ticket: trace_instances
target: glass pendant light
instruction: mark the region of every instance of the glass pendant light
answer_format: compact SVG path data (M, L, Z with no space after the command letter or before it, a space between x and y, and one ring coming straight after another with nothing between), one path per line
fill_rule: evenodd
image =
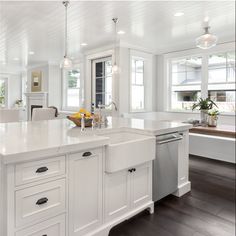
M112 73L118 73L119 69L118 65L117 64L117 26L118 18L113 18L112 20L114 23L114 27L115 25L114 30L115 35L114 40L115 40L114 43L114 62L112 68Z
M70 68L72 67L72 63L71 59L67 56L68 46L67 24L67 8L69 4L69 1L63 1L62 4L64 5L65 9L65 52L63 60L61 62L60 67L66 69Z
M196 46L202 49L208 49L214 47L216 44L218 39L217 36L214 35L209 32L210 27L208 25L204 27L204 31L205 30L204 34L197 38L196 41Z

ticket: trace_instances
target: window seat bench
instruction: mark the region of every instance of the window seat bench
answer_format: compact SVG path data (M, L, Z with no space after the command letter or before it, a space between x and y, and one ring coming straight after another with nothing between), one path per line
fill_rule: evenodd
M194 133L210 135L218 136L223 137L235 138L236 137L235 126L229 125L219 125L216 127L205 127L201 126L193 127L194 128L190 129L190 133Z
M213 159L234 163L235 163L235 126L224 125L220 125L216 127L194 127L190 130L189 137L189 153L195 155Z

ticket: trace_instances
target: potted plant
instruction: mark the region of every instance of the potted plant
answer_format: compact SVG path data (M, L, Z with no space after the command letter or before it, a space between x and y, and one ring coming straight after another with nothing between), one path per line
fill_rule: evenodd
M18 99L17 101L16 99L15 106L16 107L22 107L23 101L22 99Z
M209 110L208 113L208 125L211 127L216 127L217 125L217 121L219 113L220 112L216 109L211 109L213 110Z
M218 108L219 107L215 104L216 103L209 98L205 98L207 99L200 98L197 103L194 103L192 107L192 111L193 110L197 109L201 111L201 122L202 124L206 124L207 122L207 118L208 112L209 110L213 109L214 106Z

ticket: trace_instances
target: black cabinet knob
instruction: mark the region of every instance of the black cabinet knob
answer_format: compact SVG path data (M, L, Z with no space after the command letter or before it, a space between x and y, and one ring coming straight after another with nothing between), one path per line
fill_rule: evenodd
M84 152L82 156L85 157L91 156L93 154L90 152Z
M36 172L37 173L42 173L48 171L48 168L46 167L41 167L37 169Z
M40 199L36 202L37 205L41 205L47 203L48 202L48 198L45 197Z
M134 171L136 171L136 168L131 169Z
M129 169L127 170L131 173L133 170L134 169Z

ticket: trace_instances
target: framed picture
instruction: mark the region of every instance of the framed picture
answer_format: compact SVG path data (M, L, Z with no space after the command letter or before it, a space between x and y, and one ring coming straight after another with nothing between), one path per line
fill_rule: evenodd
M41 92L42 90L42 72L40 71L35 72L37 71L33 72L32 71L31 82L31 91L34 92Z

